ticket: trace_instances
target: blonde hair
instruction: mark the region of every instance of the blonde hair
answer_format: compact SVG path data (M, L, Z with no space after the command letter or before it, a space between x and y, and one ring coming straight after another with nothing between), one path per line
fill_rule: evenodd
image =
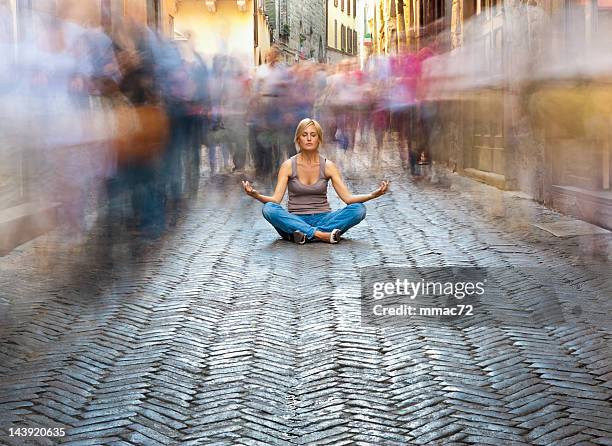
M294 140L296 151L300 152L301 148L298 141L301 134L308 126L313 125L315 128L318 136L319 142L318 148L323 142L323 131L321 125L315 120L311 118L306 118L301 120L296 129L295 134Z

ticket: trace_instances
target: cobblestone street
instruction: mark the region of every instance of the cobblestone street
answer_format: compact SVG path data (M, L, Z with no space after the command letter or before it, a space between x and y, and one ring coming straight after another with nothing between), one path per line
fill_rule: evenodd
M498 190L452 174L438 175L434 182L411 182L402 171L390 170L391 193L367 204L368 216L337 245L314 243L299 246L282 240L261 215L261 204L244 195L238 176L203 177L199 195L167 234L158 242L138 243L125 236L110 246L102 226L81 246L65 246L60 230L25 244L0 260L0 444L353 445L612 445L612 358L610 329L600 322L609 318L611 307L610 265L612 240L609 235L558 238L531 225L570 219L516 194ZM575 322L541 327L507 327L495 324L457 328L417 324L406 327L368 327L360 323L360 267L385 265L421 266L544 267L583 292L560 297L564 306L578 304L582 309ZM381 178L365 169L357 153L352 165L346 159L343 166L350 189L361 194L374 189ZM10 428L65 427L65 437L10 437ZM334 210L341 204L333 191L329 196Z

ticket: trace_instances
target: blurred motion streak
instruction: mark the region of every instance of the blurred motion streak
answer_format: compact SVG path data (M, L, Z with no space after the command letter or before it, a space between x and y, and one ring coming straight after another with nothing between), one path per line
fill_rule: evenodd
M202 164L211 176L233 173L271 182L282 160L296 153L292 139L296 122L310 116L324 125L325 152L349 162L353 153L366 151L373 168L380 168L384 145L413 180L431 178L436 163L504 189L521 190L537 200L600 225L612 229L612 194L610 190L612 97L612 1L559 2L480 0L367 0L353 3L353 18L363 15L363 45L357 45L357 31L348 27L328 28L327 57L313 30L300 30L299 45L309 45L309 55L289 48L296 29L267 18L269 2L104 0L0 1L0 157L0 255L26 240L25 232L43 233L58 217L70 241L78 245L102 227L113 240L157 237L176 223L181 209L197 194ZM331 17L351 17L329 0L325 8L335 8ZM332 53L346 58L335 65L320 63ZM201 162L202 148L209 155Z
M366 31L374 34L368 60L392 59L417 55L427 48L435 54L423 60L421 74L416 85L417 106L413 120L420 124L420 131L413 129L407 143L411 151L429 152L433 161L503 189L521 190L541 202L604 227L612 228L612 193L610 189L610 133L612 113L612 3L608 1L541 2L537 1L457 0L450 2L418 0L403 3L403 15L394 0L370 0ZM395 96L399 93L397 79L391 87ZM406 33L398 32L401 19Z

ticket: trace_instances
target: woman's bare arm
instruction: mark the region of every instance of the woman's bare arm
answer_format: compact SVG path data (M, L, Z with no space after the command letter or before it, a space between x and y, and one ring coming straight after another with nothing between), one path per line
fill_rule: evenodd
M286 160L281 166L279 170L276 186L273 195L269 196L263 195L256 191L248 181L243 181L242 183L246 194L256 199L265 204L269 202L280 203L285 195L289 177L291 173L291 164L290 160Z

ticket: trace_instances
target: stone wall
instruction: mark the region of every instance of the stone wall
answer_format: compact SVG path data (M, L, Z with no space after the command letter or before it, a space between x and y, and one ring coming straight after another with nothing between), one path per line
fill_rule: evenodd
M545 201L545 190L546 172L544 151L546 142L543 138L542 129L538 128L529 114L518 106L506 110L504 144L504 189L521 190L540 202ZM423 133L417 135L417 147L429 147L433 160L459 172L477 167L473 161L475 155L474 140L474 105L470 99L454 101L436 104L435 118L430 124L429 140L425 142ZM510 96L504 99L513 102L517 99Z
M284 41L289 52L293 55L297 53L299 58L304 59L314 58L316 60L326 61L326 23L325 0L311 0L307 2L296 0L280 0L280 28L281 32L284 24L288 24L289 32L288 38ZM283 17L287 18L286 22L283 21Z
M546 32L544 12L541 8L529 6L519 2L507 2L500 50L491 48L489 65L502 67L492 78L483 67L468 60L475 55L475 41L485 30L478 25L491 26L481 19L470 20L470 32L462 35L461 46L467 46L468 64L472 64L473 73L469 73L465 81L469 86L458 87L456 100L437 106L434 141L430 141L433 159L459 171L485 169L478 172L481 180L491 179L493 185L501 185L506 189L520 190L540 201L545 201L550 180L547 172L545 152L546 143L542 126L534 117L534 110L530 105L533 83L529 82L528 76L542 59L543 44L552 39ZM502 138L482 136L478 139L487 147L503 148L503 152L495 151L495 163L487 168L487 163L481 165L477 146L476 130L496 123L489 113L498 113L503 124ZM451 65L456 70L457 66L452 57L447 59ZM495 99L496 106L487 106L487 101Z
M267 14L270 26L273 30L274 35L277 36L278 34L278 6L279 0L264 0L264 9L266 16Z
M435 132L427 143L435 161L471 175L478 174L478 179L497 185L500 179L503 188L521 191L538 201L570 213L575 213L575 202L592 209L583 203L589 198L597 212L584 212L579 216L609 228L612 205L612 193L607 185L605 168L607 144L606 131L601 125L612 113L609 106L609 87L603 85L595 78L577 83L572 70L577 64L581 70L586 70L580 53L590 50L580 32L570 39L561 33L564 28L559 20L567 16L561 3L554 2L543 7L519 2L507 2L505 6L505 18L503 24L503 50L499 52L502 67L497 78L482 77L480 84L473 82L467 86L459 87L456 100L450 103L438 104ZM493 145L485 136L483 145L503 149L503 168L499 171L482 167L483 171L471 172L479 169L474 128L491 116L488 107L478 107L483 93L502 95L501 106L498 111L503 120L503 137ZM462 47L469 43L467 32ZM470 74L466 79L479 78ZM589 109L583 105L594 103Z

